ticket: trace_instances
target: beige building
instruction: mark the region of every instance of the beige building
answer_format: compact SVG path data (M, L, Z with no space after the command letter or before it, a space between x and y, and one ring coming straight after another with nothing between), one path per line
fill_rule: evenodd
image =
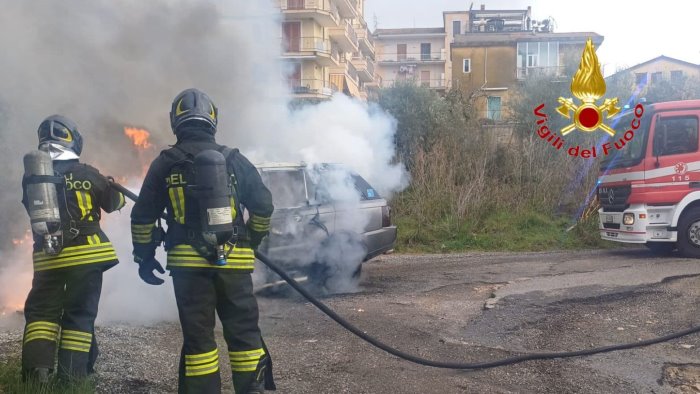
M402 29L377 29L374 33L376 45L377 72L381 77L381 87L388 87L399 81L412 81L422 86L440 90L446 90L447 86L446 70L447 54L445 42L446 34L444 28L404 28Z
M282 57L289 65L288 84L296 98L316 100L329 99L334 92L342 92L350 96L366 99L369 91L379 85L375 72L375 54L374 43L364 18L364 0L279 0L282 17L281 35L282 39Z
M700 78L700 65L662 55L631 67L620 72L625 73L632 73L634 77L635 86L651 86L655 83L664 80L670 81L681 80L686 77L695 78ZM607 78L614 78L616 74L614 74Z
M453 86L463 91L466 95L475 97L475 105L479 118L497 121L508 119L509 102L519 82L533 76L548 76L553 79L571 78L564 74L564 64L568 61L578 63L587 39L591 37L596 48L603 42L603 36L590 32L562 33L521 31L494 33L476 33L459 36L452 46L451 56L454 64L452 79Z

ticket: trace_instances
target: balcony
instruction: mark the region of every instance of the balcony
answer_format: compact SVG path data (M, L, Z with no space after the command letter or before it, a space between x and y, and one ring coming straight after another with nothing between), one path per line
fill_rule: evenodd
M552 79L560 79L565 77L564 72L564 66L547 66L545 67L526 67L524 68L520 67L516 69L516 76L517 80L523 80L530 77L552 77Z
M404 63L444 63L446 59L444 50L439 52L423 53L381 53L376 55L377 61L381 63L393 63L397 64Z
M341 57L341 62L339 66L330 69L330 76L331 84L336 90L341 91L354 97L360 97L359 91L360 84L358 71L352 63Z
M340 14L338 8L332 0L280 0L280 7L284 16L295 19L313 19L322 26L329 28L338 26L341 20Z
M325 99L330 98L335 91L332 87L329 82L322 79L299 79L291 78L288 80L290 91L294 94L295 98L308 98Z
M358 7L357 0L332 0L338 8L341 17L344 18L353 19L358 17L358 13L357 11Z
M338 66L340 59L338 51L333 49L329 40L318 37L299 37L295 38L289 37L282 38L282 59L297 60L311 59L323 66Z
M352 65L356 68L360 81L365 82L372 82L375 77L375 71L374 64L373 60L369 57L356 56L351 59Z
M401 79L385 80L381 81L381 87L384 88L391 87L397 83L413 83L416 85L436 90L446 90L449 86L449 80L445 79L428 79L410 78L405 79Z
M356 32L351 23L344 21L337 27L329 29L329 34L330 38L337 42L340 48L345 52L354 52L358 51L358 37Z
M365 22L360 19L356 19L361 22L354 25L354 26L357 33L360 50L362 52L366 55L374 57L375 51L374 39Z

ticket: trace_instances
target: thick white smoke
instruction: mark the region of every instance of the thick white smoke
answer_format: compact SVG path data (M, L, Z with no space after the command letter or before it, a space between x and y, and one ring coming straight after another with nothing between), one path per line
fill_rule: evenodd
M82 161L95 165L102 173L133 181L142 174L144 157L148 163L157 153L139 154L123 134L123 126L137 126L150 130L153 144L162 150L174 142L167 118L172 98L184 88L196 87L208 93L220 109L218 141L237 148L254 161L343 162L362 175L385 196L406 186L406 176L402 166L392 164L395 122L380 110L340 95L323 104L291 112L285 80L285 68L280 59L280 12L270 1L216 0L125 0L117 2L110 0L33 0L6 0L0 15L0 49L0 153L8 164L0 181L0 222L18 223L0 234L0 285L0 307L11 299L24 298L31 284L31 255L27 249L18 254L9 239L22 237L29 224L20 202L21 156L36 146L36 129L42 118L57 112L77 121L86 141ZM170 283L155 288L141 282L132 263L129 230L129 208L105 217L103 226L117 248L121 264L106 273L99 320L143 322L177 318Z

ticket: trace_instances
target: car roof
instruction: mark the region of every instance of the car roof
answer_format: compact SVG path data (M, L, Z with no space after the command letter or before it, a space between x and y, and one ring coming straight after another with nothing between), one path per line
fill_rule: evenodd
M261 169L295 169L304 168L308 167L308 164L302 161L303 162L266 162L258 163L254 164L256 168ZM346 168L345 166L339 163L317 163L321 166L331 168Z
M272 169L295 168L299 168L306 167L306 164L303 162L265 162L261 163L256 163L254 167L261 169L268 169L268 168Z

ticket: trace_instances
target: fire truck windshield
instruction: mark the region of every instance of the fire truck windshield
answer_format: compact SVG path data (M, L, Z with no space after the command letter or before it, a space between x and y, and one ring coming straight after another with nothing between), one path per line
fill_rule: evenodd
M616 132L615 136L605 140L602 144L609 143L611 147L611 153L601 163L601 171L604 171L617 168L634 166L642 160L645 154L648 127L648 123L643 117L640 127L634 131L634 136L631 141L625 141L623 137L626 131L630 129L631 122L634 118L634 112L629 112L620 116L613 120L612 125Z

